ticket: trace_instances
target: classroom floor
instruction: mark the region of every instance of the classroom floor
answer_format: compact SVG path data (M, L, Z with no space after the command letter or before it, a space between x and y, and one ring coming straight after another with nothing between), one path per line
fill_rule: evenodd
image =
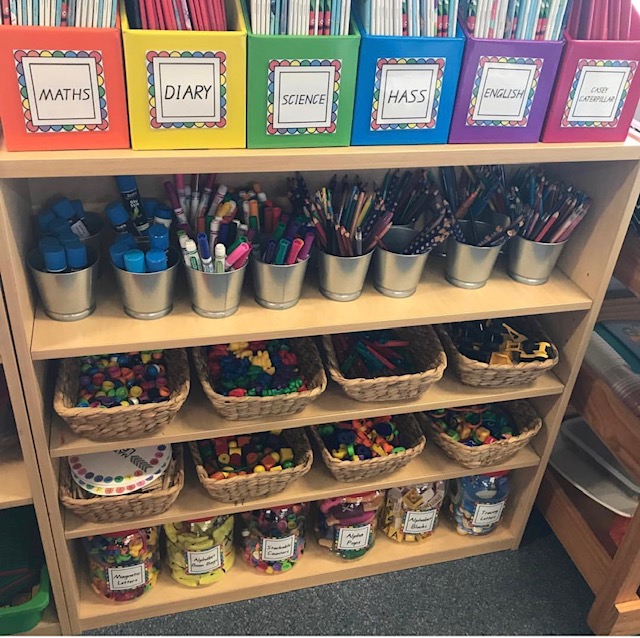
M97 635L574 635L591 634L585 618L594 599L591 591L540 514L534 510L519 550L487 555L262 598L113 626L91 632Z

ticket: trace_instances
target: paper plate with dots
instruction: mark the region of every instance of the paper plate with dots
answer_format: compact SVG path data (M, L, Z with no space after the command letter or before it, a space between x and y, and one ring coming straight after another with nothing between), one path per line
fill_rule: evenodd
M129 448L99 453L73 456L68 459L72 477L77 484L85 490L95 495L108 496L117 496L135 492L145 487L163 475L170 463L172 456L171 444L138 448Z

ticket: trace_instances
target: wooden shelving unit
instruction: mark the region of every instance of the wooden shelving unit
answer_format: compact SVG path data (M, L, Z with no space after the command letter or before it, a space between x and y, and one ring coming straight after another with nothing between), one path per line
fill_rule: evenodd
M0 154L0 244L0 274L6 286L7 302L51 528L62 576L71 631L76 633L110 624L282 592L305 587L518 547L610 278L640 187L640 143L630 140L624 144L500 145L271 150L145 152L101 151ZM593 196L593 210L569 243L550 282L542 287L526 287L509 279L502 264L485 288L474 291L460 290L444 282L440 260L430 257L423 280L414 297L401 300L384 298L368 285L358 301L342 304L322 298L311 272L298 306L278 313L257 306L248 287L237 315L223 320L205 320L192 312L184 292L178 295L172 314L156 322L139 322L124 315L108 273L102 281L96 314L76 324L55 323L44 316L30 288L23 257L33 243L31 217L53 193L82 197L88 208L99 210L116 195L111 174L138 174L145 196L159 194L163 174L215 171L229 184L244 184L257 175L268 193L281 192L285 172L353 170L368 180L387 168L496 163L517 164L523 161L549 163L553 171ZM239 560L223 582L198 591L180 587L164 572L155 589L137 601L115 608L91 592L77 538L111 529L80 520L63 510L58 501L58 467L67 455L153 442L176 443L217 435L247 433L276 427L291 428L346 418L411 412L441 407L527 398L545 422L532 444L498 469L512 469L512 491L502 527L484 538L459 537L445 520L427 544L407 548L380 537L374 550L353 565L337 560L316 545L310 534L304 559L289 573L272 579L253 572ZM184 409L166 429L147 438L99 444L75 435L52 411L51 396L58 358L90 353L157 347L185 347L254 338L305 335L514 315L537 315L560 350L561 364L534 384L517 388L485 389L462 386L450 371L422 397L413 401L361 403L351 401L331 382L324 396L297 415L280 419L231 422L218 417L206 400L195 377ZM260 506L301 499L307 500L418 481L462 476L473 472L455 465L429 443L421 456L395 475L353 484L336 483L317 458L310 473L275 498L260 499ZM187 457L186 485L175 504L163 515L125 524L151 524L249 509L259 502L230 505L211 501L199 484Z

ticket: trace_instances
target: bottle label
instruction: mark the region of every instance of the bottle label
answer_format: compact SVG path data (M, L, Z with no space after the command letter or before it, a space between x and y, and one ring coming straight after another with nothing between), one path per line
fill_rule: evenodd
M141 564L124 567L108 568L108 573L109 589L113 591L129 590L146 585L146 571L145 566L142 562Z
M406 534L418 534L427 533L433 531L437 518L438 511L435 508L423 511L408 511L405 515L403 525L403 532Z
M358 527L344 527L339 529L338 534L337 544L336 546L338 550L355 550L368 548L371 531L371 524Z
M186 551L187 561L187 574L202 574L214 571L222 567L222 553L220 544L210 549L202 551Z
M281 538L265 538L262 542L262 559L266 561L283 561L291 558L294 554L296 539L295 535Z
M71 229L74 234L80 238L87 238L91 235L85 224L80 220L78 220L71 225Z
M501 518L503 510L505 506L505 501L491 504L478 504L477 503L471 525L479 527L489 526L498 523Z

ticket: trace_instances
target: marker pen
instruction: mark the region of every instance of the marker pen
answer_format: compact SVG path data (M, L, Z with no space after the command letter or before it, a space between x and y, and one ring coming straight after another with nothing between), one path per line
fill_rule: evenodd
M199 180L199 175L195 175L195 184L192 192L189 210L189 216L192 228L196 226L196 222L197 214L200 203Z
M158 272L167 270L167 256L164 250L153 248L146 252L145 259L147 272Z
M153 224L149 229L149 244L151 249L158 249L164 252L168 250L169 246L169 230L164 226L160 224Z
M120 269L126 269L125 267L124 254L132 249L123 242L117 242L111 246L110 246L109 250L112 262L114 266Z
M202 233L198 233L197 238L197 245L203 272L208 273L213 273L214 269L210 249L208 240L206 234Z
M142 250L136 249L131 249L124 253L124 260L125 268L128 272L137 273L145 273L145 256Z
M223 203L220 207L216 215L224 219L227 218L233 219L237 210L237 203L233 200L228 200Z
M65 246L65 251L68 268L73 272L82 270L88 267L88 258L86 246L79 241L74 242L76 243Z
M287 255L284 263L287 265L291 265L295 263L300 252L304 245L304 241L299 238L295 238L291 243L291 247Z
M36 216L36 220L39 232L42 234L49 232L48 229L49 225L57 218L55 214L51 209L46 209Z
M199 206L197 212L197 218L205 217L208 211L211 201L213 194L213 188L215 184L216 175L217 174L213 173L208 176L207 180L202 197L201 197Z
M283 238L279 241L277 250L274 262L274 264L279 265L284 265L288 251L292 243L288 240Z
M219 243L215 247L215 253L214 272L219 273L224 273L226 269L226 250L224 245Z
M173 183L169 181L164 182L164 187L171 206L177 221L180 228L186 232L190 231L189 223L184 211L180 204L178 194Z
M159 205L155 212L154 221L155 224L160 224L170 229L171 225L173 216L173 211L169 208L163 205Z
M226 246L228 241L229 224L225 223L221 223L218 236L218 241Z
M186 205L185 198L185 180L183 174L175 174L175 184L180 205L180 207L184 210Z
M308 258L316 235L312 232L307 232L304 240L304 244L298 255L297 260L298 263L305 260Z
M191 268L195 270L202 271L202 267L198 253L197 246L194 240L190 239L187 239L185 248L186 250L186 255L185 259L189 259L187 265Z
M220 231L221 219L215 218L211 221L209 237L210 253L214 253L216 244L218 239L219 229Z
M186 244L189 238L184 231L180 230L177 233L179 243L183 256L184 261L186 266L190 267L190 261L187 255Z
M187 180L185 175L184 192L184 204L181 209L187 214L189 213L190 209L192 193L191 182Z
M235 242L229 246L229 253L230 253L242 243L248 243L246 237L238 237Z
M209 214L215 215L218 207L219 207L227 193L228 189L226 185L221 184L218 188L212 202L209 210Z
M251 246L247 243L243 242L228 255L225 262L226 268L234 268L236 263L240 261L240 259L251 252Z
M145 211L142 202L135 177L126 175L116 177L117 184L126 210L127 210L138 235L146 235L149 227L148 219Z
M67 222L72 231L78 238L86 238L90 236L90 233L85 224L84 214L79 216L76 210L72 204L68 199L65 198L58 201L52 205L53 212L59 217Z
M130 219L128 214L120 202L113 202L106 207L106 213L110 223L115 232L119 234L127 233L129 229L129 225Z
M274 260L277 244L277 242L272 239L268 241L266 249L263 258L263 262L269 264L273 263L273 258Z
M67 266L65 250L62 246L57 247L51 246L53 247L47 247L43 252L45 270L50 273L62 273L67 270Z
M277 225L273 234L272 239L275 241L279 241L283 236L286 229L286 224L282 221L277 224Z
M245 266L249 259L251 250L247 254L242 257L235 263L234 268L236 270L238 270Z

